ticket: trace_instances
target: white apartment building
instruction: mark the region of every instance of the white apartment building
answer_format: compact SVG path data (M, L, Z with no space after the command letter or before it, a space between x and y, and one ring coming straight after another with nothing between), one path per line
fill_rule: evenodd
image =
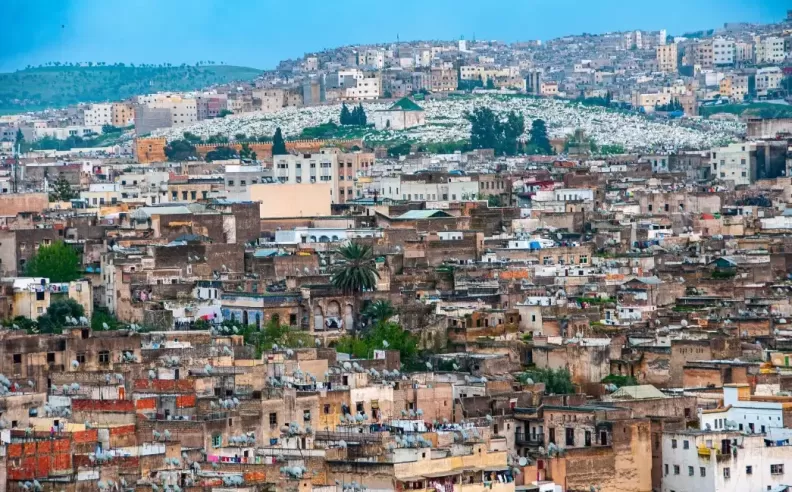
M469 176L451 177L444 177L440 180L426 179L402 179L402 175L382 177L380 197L396 200L419 201L451 201L475 199L478 195L478 181L471 181Z
M351 101L356 101L375 100L379 98L381 93L381 80L379 75L365 75L362 79L358 79L355 87L346 88L342 97L342 100Z
M715 38L713 41L713 63L716 65L733 65L735 61L735 42L732 40L721 38Z
M358 53L358 65L380 69L384 68L385 55L384 50L368 49Z
M743 41L735 41L735 62L752 62L754 55L754 48L752 43Z
M780 63L784 61L786 54L784 50L784 40L782 37L774 36L763 37L755 37L755 48L756 64L771 64Z
M113 120L112 117L112 108L113 104L92 104L82 110L83 124L86 126L96 126L101 127L104 125L111 125Z
M778 67L767 67L765 68L761 68L757 70L755 78L757 95L766 95L767 91L780 88L784 77L782 70Z
M763 401L762 396L751 396L749 384L725 384L723 390L723 407L712 410L699 410L699 424L701 429L706 430L722 431L728 427L730 422L736 426L735 430L752 434L758 433L764 434L773 429L784 428L784 405L789 403L782 401Z
M198 107L196 99L184 97L179 94L152 94L150 95L138 96L137 100L139 104L158 109L168 109L170 112L171 126L192 124L198 121Z
M316 154L293 154L273 156L273 179L282 183L290 184L309 183L327 183L331 185L331 203L339 203L339 198L336 194L338 187L337 173L338 163L337 155L330 153L318 153Z
M32 129L34 139L37 140L47 136L61 140L65 140L69 137L77 137L86 138L94 135L98 135L102 133L102 125L96 126L72 126L52 128L46 127L37 127Z
M735 186L752 184L756 179L756 143L736 142L738 143L732 143L725 147L713 148L710 153L710 163L712 175L718 179L734 181Z
M661 466L662 492L766 492L778 486L790 483L792 471L792 448L788 439L770 440L771 436L747 435L734 430L714 432L689 430L664 432L662 439L662 462Z

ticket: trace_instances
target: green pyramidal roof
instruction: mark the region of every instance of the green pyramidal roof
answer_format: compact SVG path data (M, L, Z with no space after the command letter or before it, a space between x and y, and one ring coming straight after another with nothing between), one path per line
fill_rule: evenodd
M417 111L423 111L423 109L413 101L406 97L404 97L392 105L389 110Z

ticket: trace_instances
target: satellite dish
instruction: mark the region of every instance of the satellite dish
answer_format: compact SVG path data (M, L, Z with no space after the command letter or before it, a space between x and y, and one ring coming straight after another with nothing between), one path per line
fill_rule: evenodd
M521 457L518 462L521 467L523 467L527 465L527 458L523 457Z

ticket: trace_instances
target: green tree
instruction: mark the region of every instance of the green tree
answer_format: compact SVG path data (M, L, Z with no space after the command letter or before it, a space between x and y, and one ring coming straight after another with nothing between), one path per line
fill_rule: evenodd
M165 148L165 154L170 162L181 161L187 160L192 157L192 158L196 157L196 150L194 145L190 141L183 139L179 140L175 140L168 143Z
M486 83L486 89L491 90L492 90L496 89L493 78L492 77L488 77Z
M507 119L503 127L503 137L501 145L501 150L504 155L516 155L520 149L520 142L519 140L525 132L525 126L523 114L519 114L514 111L510 111L507 115Z
M377 272L374 254L372 247L358 242L349 242L336 250L336 262L333 266L331 281L332 285L341 290L346 294L353 296L355 320L358 320L360 312L359 307L361 293L367 290L374 290L379 276Z
M496 195L491 195L489 196L488 197L488 206L491 207L503 207L503 204L501 199L500 196Z
M223 109L218 112L217 118L224 118L229 115L233 115L234 114L233 111L227 109Z
M364 109L361 102L355 110L354 117L354 124L358 126L367 126L367 117Z
M254 346L256 351L257 357L261 357L261 353L271 350L276 345L280 348L292 348L309 347L314 346L315 342L313 336L308 332L300 331L281 323L275 318L271 318L269 322L265 325L263 330L259 330L256 325L242 326L241 323L234 321L224 321L223 326L236 327L242 335L246 344Z
M351 114L348 108L345 103L342 103L341 114L340 112L339 123L342 125L347 125L351 124Z
M370 304L365 310L365 314L376 324L382 323L387 321L397 313L391 302L386 300L377 300Z
M396 145L387 149L387 153L389 157L396 157L404 155L409 155L411 151L411 144L406 142L401 144Z
M15 146L20 146L24 145L25 141L25 138L23 133L21 129L17 129L19 130L16 132L15 141Z
M545 369L536 369L527 371L521 376L521 380L525 382L529 379L536 383L545 383L545 393L550 394L575 394L575 387L571 380L571 373L566 369L561 369L555 370L547 368Z
M37 321L40 333L50 334L55 333L61 333L62 329L68 325L66 321L67 317L79 318L84 316L84 308L73 299L57 300L51 303L46 313L40 316Z
M197 135L188 131L183 133L183 139L190 143L191 144L198 144L202 143L202 138Z
M532 121L529 144L535 151L541 154L548 155L552 154L552 147L549 140L546 125L543 119L537 119Z
M92 330L97 331L116 330L122 328L123 325L114 315L103 309L95 309L90 320Z
M25 275L31 277L42 277L47 278L52 282L70 282L80 277L79 268L80 261L75 249L61 241L57 241L47 246L41 246L33 257L26 263Z
M248 143L242 143L241 148L239 152L239 157L243 159L256 160L257 155L256 152L251 149Z
M351 354L357 358L372 358L374 350L399 350L402 365L410 365L414 363L417 356L418 339L408 331L401 328L397 323L383 322L377 324L372 330L363 336L355 334L342 336L336 343L335 347L338 352Z
M59 174L57 180L53 183L51 193L50 191L49 199L54 202L67 201L77 198L78 194L73 190L71 185L65 177L61 174Z
M212 135L208 138L206 143L211 144L228 144L229 142L229 138L224 135L218 133L213 135Z
M471 124L471 147L475 149L497 149L500 145L499 143L501 131L500 123L494 111L489 108L483 107L477 107L470 113L465 113L465 117Z
M217 160L223 160L234 159L238 157L238 155L234 149L226 146L218 146L213 150L207 153L205 157L206 162L211 162Z
M285 141L280 127L277 127L273 137L272 155L284 155L288 154L286 147Z

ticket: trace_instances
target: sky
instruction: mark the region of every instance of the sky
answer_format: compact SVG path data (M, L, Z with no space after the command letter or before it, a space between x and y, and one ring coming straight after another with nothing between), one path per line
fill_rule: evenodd
M666 0L659 2L636 0L416 0L379 1L372 0L1 0L0 5L4 34L0 49L0 71L10 71L51 61L69 62L94 61L136 63L194 63L202 59L264 69L272 68L282 59L295 58L309 52L351 44L394 42L399 35L401 40L458 39L499 40L508 42L538 39L545 40L566 35L615 31L666 29L669 35L724 26L724 22L775 23L786 16L786 9L792 7L787 0Z

